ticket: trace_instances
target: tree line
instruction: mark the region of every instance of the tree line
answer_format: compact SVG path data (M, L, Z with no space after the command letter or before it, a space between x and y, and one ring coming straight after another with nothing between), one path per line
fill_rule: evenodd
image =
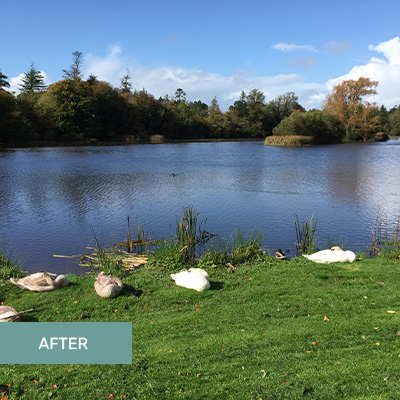
M20 92L17 96L7 91L9 85L7 76L0 72L0 143L6 144L39 141L63 143L72 142L115 142L127 140L146 142L154 135L161 135L167 140L262 138L273 135L301 135L313 137L313 143L334 143L342 141L363 141L379 139L400 134L400 110L397 106L390 110L365 101L365 97L376 93L377 82L362 77L357 81L345 81L334 87L328 96L322 110L306 110L299 104L297 96L292 92L283 94L268 102L261 91L254 89L247 94L243 91L227 112L222 112L215 97L209 106L201 101L188 101L183 88L178 88L173 97L165 96L157 99L145 90L132 90L132 79L128 71L121 79L121 85L117 88L91 74L85 81L82 77L81 67L83 61L82 52L73 52L73 64L63 71L63 79L46 87L42 73L32 63L30 69L24 74L19 86Z

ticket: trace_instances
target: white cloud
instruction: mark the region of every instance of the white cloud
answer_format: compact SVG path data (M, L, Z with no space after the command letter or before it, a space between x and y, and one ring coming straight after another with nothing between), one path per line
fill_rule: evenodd
M119 80L122 76L123 72L126 72L126 67L124 68L122 60L120 59L120 55L122 51L120 46L116 44L109 47L109 51L106 57L104 58L90 54L85 57L84 66L85 66L84 75L86 77L92 74L96 76L99 80L108 82L114 85L119 86L120 82Z
M157 98L166 94L173 95L177 88L183 88L189 101L200 100L208 104L216 96L222 110L226 110L238 99L242 91L248 93L255 88L263 92L267 101L292 90L299 96L300 102L305 108L320 107L322 102L315 103L315 95L321 90L326 90L324 84L305 83L302 76L297 74L282 74L274 76L258 76L243 72L226 77L216 73L209 73L199 70L187 70L169 67L160 69L153 69L141 68L132 71L134 86L139 89L143 87Z
M25 74L23 72L16 77L11 77L9 80L10 86L8 90L11 92L20 93L19 86L22 82L22 78L23 78Z
M389 65L399 65L400 63L400 37L396 37L388 41L384 42L381 43L376 46L371 45L369 46L369 50L378 52L383 53L383 54L387 59L389 61Z
M302 45L292 44L282 43L278 43L270 47L272 48L279 51L304 51L317 52L317 50L314 46L310 45Z
M400 86L400 41L399 36L395 38L381 43L376 46L369 46L369 50L382 53L386 60L378 57L372 57L366 64L353 67L350 72L340 77L333 79L327 81L327 87L330 91L333 86L345 80L353 79L356 80L361 77L366 77L379 82L377 89L378 94L369 98L368 101L374 101L379 105L385 105L388 109L400 103L400 93L398 89Z
M120 86L120 80L128 68L132 78L131 83L138 90L145 89L156 98L162 97L166 95L173 96L178 88L182 88L187 93L186 98L190 101L201 100L207 104L211 103L212 99L216 96L220 106L221 110L225 111L238 99L242 91L248 93L255 88L263 92L268 102L279 95L293 90L299 97L299 102L306 108L321 107L320 93L327 90L325 84L305 83L303 77L298 74L281 74L273 76L259 76L247 71L241 71L228 77L220 74L199 70L170 66L154 68L139 66L125 61L120 47L116 45L109 48L109 54L104 57L89 55L85 60L85 75L92 73L99 79L110 83L115 87Z

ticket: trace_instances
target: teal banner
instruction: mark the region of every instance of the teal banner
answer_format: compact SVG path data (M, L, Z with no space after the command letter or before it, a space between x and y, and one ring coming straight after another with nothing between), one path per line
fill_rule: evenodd
M89 323L83 322L63 322L59 323L35 322L11 322L7 323L0 323L0 364L132 364L132 322L93 322Z

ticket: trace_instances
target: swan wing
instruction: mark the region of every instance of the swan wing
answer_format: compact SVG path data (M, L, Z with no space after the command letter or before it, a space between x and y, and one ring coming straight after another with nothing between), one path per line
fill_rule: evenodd
M38 273L32 274L20 279L11 278L10 281L15 284L19 287L26 290L35 291L49 291L55 289L52 278L45 272L40 272Z

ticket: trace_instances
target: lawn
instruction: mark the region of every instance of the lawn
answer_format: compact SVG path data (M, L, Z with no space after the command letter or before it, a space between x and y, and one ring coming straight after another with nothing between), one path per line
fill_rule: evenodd
M26 292L11 284L5 274L1 281L0 298L4 305L11 305L19 311L34 308L26 317L26 321L50 322L133 321L132 365L0 365L0 384L9 386L2 398L15 399L283 399L398 399L400 391L400 288L398 259L371 259L359 254L357 261L351 264L316 264L301 257L279 262L269 257L248 263L235 265L236 269L210 265L207 269L210 276L211 290L197 292L176 286L165 269L145 267L123 276L125 288L117 299L105 299L98 297L93 288L94 276L70 276L70 286L47 293ZM112 351L113 343L104 343L105 351Z

